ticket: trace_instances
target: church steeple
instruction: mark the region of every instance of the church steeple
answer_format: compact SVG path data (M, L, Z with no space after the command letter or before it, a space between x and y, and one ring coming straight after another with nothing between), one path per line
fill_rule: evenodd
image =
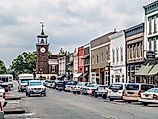
M42 30L41 33L41 35L45 35L44 32L44 22L40 22Z
M41 26L41 34L39 35L37 35L38 40L38 44L47 44L47 39L48 35L45 35L44 30L44 22L40 22Z

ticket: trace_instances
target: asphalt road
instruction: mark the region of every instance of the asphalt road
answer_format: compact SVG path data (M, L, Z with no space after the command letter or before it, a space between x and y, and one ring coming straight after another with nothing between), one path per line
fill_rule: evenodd
M32 119L34 118L39 119L158 119L158 105L150 105L147 107L145 107L139 104L140 103L135 103L129 104L122 101L117 101L111 102L107 100L99 99L89 96L80 95L76 95L71 93L61 92L55 90L49 89L47 89L47 96L45 97L33 96L35 97L27 97L23 99L22 100L22 106L26 109L27 113L28 114L18 115L11 115L12 119L16 118L17 119L23 119L21 118ZM25 93L20 93L20 95L25 95Z

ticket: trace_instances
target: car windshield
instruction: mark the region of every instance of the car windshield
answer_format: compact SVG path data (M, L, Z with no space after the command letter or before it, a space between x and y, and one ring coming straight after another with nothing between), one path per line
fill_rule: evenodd
M126 86L126 90L139 90L139 84L129 84Z
M155 88L153 87L155 86L151 85L142 84L141 86L141 90L147 91L148 90L152 88Z
M38 86L43 84L40 82L30 82L30 86Z
M31 79L21 79L21 83L26 83L30 80L33 80Z
M158 88L153 88L148 90L145 92L149 92L158 93Z
M77 86L84 86L86 84L82 82L80 83L78 83Z
M122 90L123 88L123 84L114 84L110 85L109 89Z

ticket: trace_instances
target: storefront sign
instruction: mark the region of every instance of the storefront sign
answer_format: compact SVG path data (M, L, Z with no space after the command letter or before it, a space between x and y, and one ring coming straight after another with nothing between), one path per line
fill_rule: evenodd
M146 58L147 56L147 60L155 60L155 52L151 51L147 51Z

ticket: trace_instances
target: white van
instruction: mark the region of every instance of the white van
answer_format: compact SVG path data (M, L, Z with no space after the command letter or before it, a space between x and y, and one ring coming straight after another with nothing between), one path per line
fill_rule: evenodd
M6 91L13 90L13 75L11 74L0 74L0 79L1 87L5 88Z
M111 84L108 88L108 90L107 97L108 97L110 101L117 100L122 100L123 98L124 91L127 84L128 83L115 83Z
M31 80L33 80L33 74L22 74L18 75L18 80L19 86L18 87L18 91L25 91L26 89L27 84L28 86L28 81Z

